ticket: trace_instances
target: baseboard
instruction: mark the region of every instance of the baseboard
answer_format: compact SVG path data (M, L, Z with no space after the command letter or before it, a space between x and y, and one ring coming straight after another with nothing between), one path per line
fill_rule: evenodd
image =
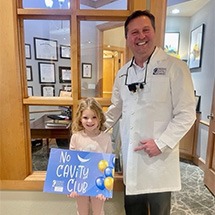
M205 171L206 167L205 161L201 158L196 156L197 157L193 157L193 163L198 166L201 170Z
M197 156L193 156L180 152L180 158L187 160L192 162L196 165L202 170L205 171L206 166L205 161L201 158Z

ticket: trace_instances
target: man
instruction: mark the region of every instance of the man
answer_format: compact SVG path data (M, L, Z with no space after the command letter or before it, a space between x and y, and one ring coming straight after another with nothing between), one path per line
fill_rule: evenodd
M111 102L112 103L106 114L108 127L112 126L120 118L120 131L122 144L123 166L123 173L125 188L125 209L127 215L146 215L150 209L150 215L166 215L170 214L171 200L171 191L177 191L181 189L179 158L179 142L195 121L195 102L193 85L188 67L183 61L168 55L160 48L156 47L155 42L155 18L149 11L136 11L128 17L125 23L125 36L127 45L131 50L133 54L132 60L123 66L118 72L115 80Z

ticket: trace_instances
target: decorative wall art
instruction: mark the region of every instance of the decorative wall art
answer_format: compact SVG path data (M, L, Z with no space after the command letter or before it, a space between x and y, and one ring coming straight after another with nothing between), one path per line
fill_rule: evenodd
M195 29L191 31L190 42L190 48L188 64L190 69L192 69L201 67L202 55L203 40L204 34L204 24L201 25Z
M165 33L164 50L169 54L174 56L178 56L179 52L179 45L180 33L178 32L169 32Z

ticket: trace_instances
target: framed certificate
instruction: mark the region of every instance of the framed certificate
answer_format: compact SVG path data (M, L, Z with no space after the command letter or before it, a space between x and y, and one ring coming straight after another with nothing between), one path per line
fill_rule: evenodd
M33 81L32 68L32 66L26 66L26 71L27 81Z
M88 79L92 78L92 64L90 63L82 63L82 78L90 78Z
M39 82L42 83L54 83L56 82L55 73L55 64L53 63L38 63L39 65Z
M53 85L41 85L41 95L45 97L51 97L55 96L55 86Z
M70 59L70 46L60 45L60 56L61 58Z
M71 83L71 67L59 67L59 82L62 83Z
M28 86L28 96L33 96L33 87L32 86Z
M42 38L34 38L34 43L35 55L35 59L38 60L48 60L48 61L52 60L53 61L57 61L58 59L58 54L57 49L58 45L57 40L53 40Z
M26 59L31 59L31 48L30 44L25 44L25 53Z

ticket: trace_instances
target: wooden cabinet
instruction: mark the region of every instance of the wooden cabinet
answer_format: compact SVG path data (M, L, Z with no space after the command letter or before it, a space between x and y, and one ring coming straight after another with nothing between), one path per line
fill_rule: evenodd
M186 159L191 160L195 157L196 153L197 142L198 134L198 129L200 117L200 113L197 113L196 120L195 122L191 128L187 133L182 139L180 142L180 147L179 145L180 151L180 157Z

